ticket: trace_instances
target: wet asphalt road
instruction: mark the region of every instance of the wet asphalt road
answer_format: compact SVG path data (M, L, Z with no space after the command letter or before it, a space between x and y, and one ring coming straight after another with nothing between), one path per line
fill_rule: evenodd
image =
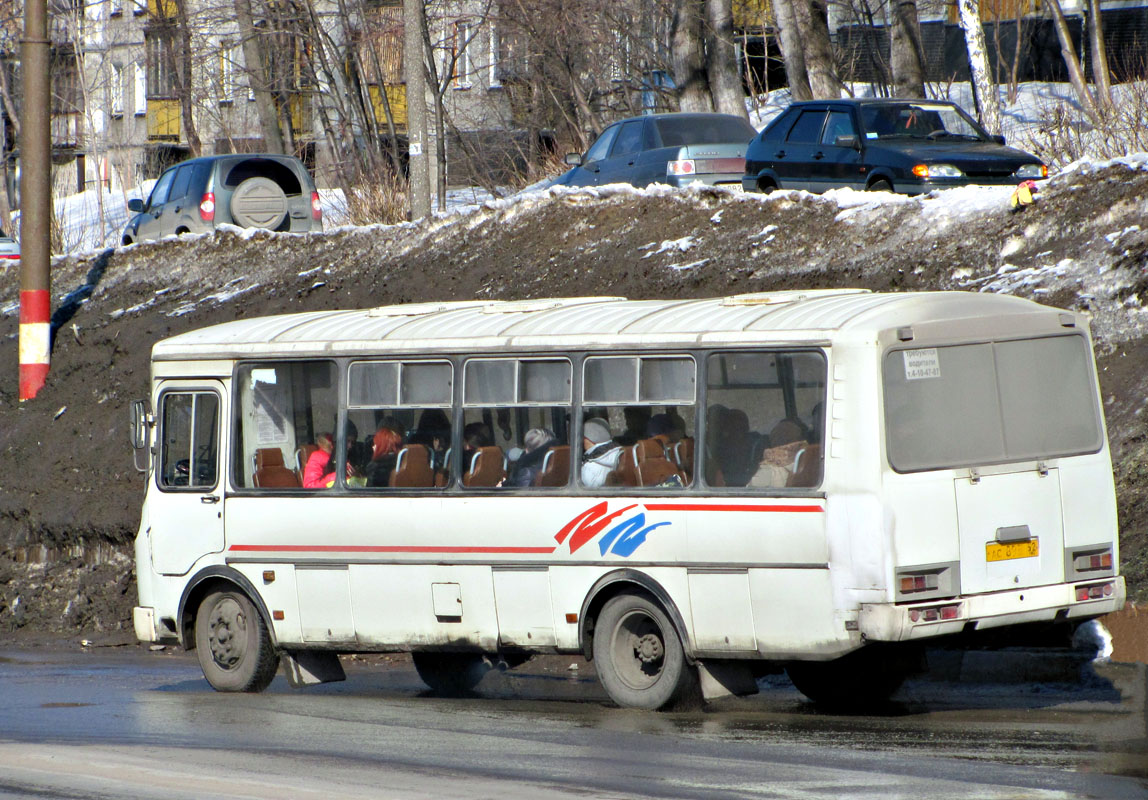
M1142 698L1131 704L1103 684L1087 689L1048 685L974 685L911 681L882 712L851 716L831 715L814 709L782 678L753 698L723 700L702 711L657 714L613 708L586 668L566 670L577 659L550 657L519 671L488 674L473 697L452 700L426 696L408 660L350 664L346 683L292 691L281 677L262 695L223 695L210 690L192 657L130 648L0 651L0 798L500 798L878 798L1020 800L1030 798L1148 798L1148 739Z

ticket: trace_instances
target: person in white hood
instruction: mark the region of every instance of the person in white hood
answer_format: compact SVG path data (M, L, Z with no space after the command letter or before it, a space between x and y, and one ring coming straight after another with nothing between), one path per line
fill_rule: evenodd
M581 472L582 484L587 487L599 487L605 485L608 474L616 469L622 452L621 446L614 441L607 421L599 417L587 419L583 424L583 450Z

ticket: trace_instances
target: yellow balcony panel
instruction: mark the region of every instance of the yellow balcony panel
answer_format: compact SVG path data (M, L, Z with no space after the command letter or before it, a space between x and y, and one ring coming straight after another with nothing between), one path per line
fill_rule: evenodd
M176 0L148 0L148 17L155 19L174 19L178 12Z
M147 99L147 139L153 141L179 141L181 134L181 106L178 100L165 100Z
M289 102L292 130L295 136L302 136L311 132L310 123L310 114L311 108L310 97L300 94L291 95Z
M396 128L406 130L408 118L405 84L397 83L384 85L386 96ZM382 99L382 93L378 85L370 85L369 90L376 122L383 127L386 123L386 114Z

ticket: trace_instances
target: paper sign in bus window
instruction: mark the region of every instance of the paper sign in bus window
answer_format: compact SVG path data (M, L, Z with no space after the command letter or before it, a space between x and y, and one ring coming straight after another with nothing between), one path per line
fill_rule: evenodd
M904 364L906 380L941 378L941 372L937 348L926 348L903 351Z

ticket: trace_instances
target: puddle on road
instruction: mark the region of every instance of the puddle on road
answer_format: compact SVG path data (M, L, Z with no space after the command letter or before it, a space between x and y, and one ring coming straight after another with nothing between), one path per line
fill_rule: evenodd
M75 708L93 706L93 703L73 702L51 702L49 703L43 703L40 707L45 709L58 708Z

